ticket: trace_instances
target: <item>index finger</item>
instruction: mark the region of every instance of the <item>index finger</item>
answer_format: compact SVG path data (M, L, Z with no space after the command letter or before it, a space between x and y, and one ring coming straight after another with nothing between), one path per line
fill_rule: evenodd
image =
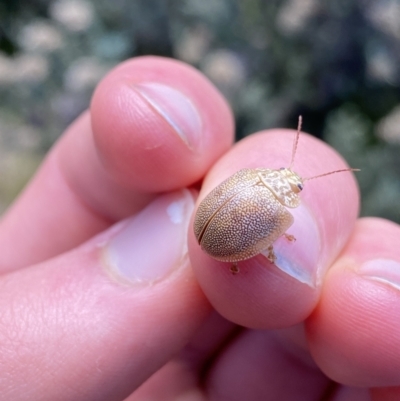
M274 242L273 247L277 258L274 265L268 260L265 253L238 263L240 273L234 276L230 271L231 263L220 262L212 258L203 251L192 233L190 237L190 252L192 263L201 286L214 307L226 318L244 326L259 328L275 328L293 325L305 319L312 311L318 300L322 281L327 270L338 255L351 234L357 217L359 206L359 198L358 189L352 173L347 172L305 182L304 191L300 193L301 205L288 211L294 216L294 223L286 232L296 238L295 243L283 237ZM224 180L242 168L266 168L279 169L290 164L294 132L290 130L270 130L252 136L239 143L217 163L206 178L198 202ZM300 138L294 164L293 170L303 177L312 177L326 172L348 168L344 160L331 148L321 141L303 133ZM253 209L251 213L259 213L259 209Z

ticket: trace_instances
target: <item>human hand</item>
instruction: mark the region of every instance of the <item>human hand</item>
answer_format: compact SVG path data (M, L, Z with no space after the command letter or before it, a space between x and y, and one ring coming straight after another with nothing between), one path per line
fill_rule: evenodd
M227 264L215 261L202 252L189 228L189 263L186 234L194 207L195 190L185 190L206 176L199 199L241 167L280 167L288 164L293 134L292 130L273 130L248 138L231 149L234 128L231 113L221 96L198 72L175 61L146 56L126 62L110 73L97 88L90 111L79 118L56 144L30 185L3 218L0 227L1 300L0 400L28 400L132 400L321 400L330 393L335 401L368 399L368 392L346 386L377 387L400 385L400 325L397 321L400 280L396 267L400 257L394 242L399 233L398 225L374 218L357 221L358 193L352 174L342 174L307 183L302 196L304 206L294 210L295 222L290 231L298 240L293 244L278 240L275 248L288 267L295 262L306 268L295 278L268 262L263 255L240 263L241 274L233 276ZM326 145L309 136L301 136L294 169L304 177L346 167L341 158ZM376 400L396 399L396 389L373 391ZM330 379L346 384L336 388Z

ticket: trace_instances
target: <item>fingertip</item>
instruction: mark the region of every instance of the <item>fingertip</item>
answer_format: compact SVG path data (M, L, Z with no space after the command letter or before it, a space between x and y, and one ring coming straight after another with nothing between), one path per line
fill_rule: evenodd
M192 263L202 288L218 311L226 318L248 327L269 328L290 326L304 320L312 311L318 300L322 281L328 267L344 246L352 231L358 211L358 188L350 172L306 182L305 188L300 195L302 206L287 210L294 218L294 224L287 229L287 234L295 235L295 242L282 237L272 243L276 259L274 265L262 254L247 260L239 260L238 265L240 273L233 277L229 271L230 264L218 262L212 259L202 251L193 236L191 240L191 250ZM256 134L240 142L213 167L204 181L198 203L223 181L242 168L257 169L277 169L290 165L295 130L274 129ZM347 167L344 161L332 148L320 141L303 133L300 138L294 164L293 170L304 178L335 170L339 170ZM251 208L251 213L258 214L258 208ZM246 210L239 210L238 215L244 214ZM242 207L248 209L246 204Z
M224 318L241 326L253 329L272 329L289 327L304 320L312 311L318 298L318 293L312 288L305 284L301 284L267 261L264 256L258 256L238 263L238 273L234 274L231 271L232 263L226 263L217 261L205 254L198 244L193 234L190 232L189 245L189 250L193 268L197 279L208 300L213 306Z
M400 305L400 255L396 239L400 233L400 228L393 223L381 219L370 218L362 219L357 223L355 231L341 256L329 271L324 284L320 302L312 315L307 321L307 329L311 351L316 361L324 372L332 379L344 384L360 386L395 386L400 382L400 340L400 323L397 318Z
M128 61L114 69L99 85L93 97L91 108L94 137L101 159L113 177L122 185L150 192L170 190L189 185L201 179L211 165L231 146L233 139L233 117L228 105L216 89L206 78L193 68L181 62L159 57L140 57Z

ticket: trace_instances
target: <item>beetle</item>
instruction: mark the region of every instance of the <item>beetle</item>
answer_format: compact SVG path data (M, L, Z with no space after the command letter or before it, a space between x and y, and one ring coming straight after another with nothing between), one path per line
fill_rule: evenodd
M285 232L293 224L294 218L287 208L297 208L300 204L299 193L304 189L304 181L332 174L347 171L360 171L356 169L348 169L338 170L305 179L292 170L300 134L302 119L300 115L293 145L291 164L288 168L275 169L259 168L251 169L247 168L240 170L224 181L211 191L202 201L197 209L194 221L194 232L197 240L203 250L216 260L233 263L230 271L235 274L239 272L237 263L250 258L264 251L268 251L267 258L273 264L276 259L273 248L273 244L279 237L284 236L291 241L295 241L295 237Z

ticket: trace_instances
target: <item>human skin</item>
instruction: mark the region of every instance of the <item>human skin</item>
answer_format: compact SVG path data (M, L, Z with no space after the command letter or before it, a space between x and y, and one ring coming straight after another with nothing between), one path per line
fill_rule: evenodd
M90 109L74 122L52 149L31 182L0 222L0 400L89 401L134 400L285 400L384 401L400 399L400 287L399 225L377 218L358 219L359 193L352 173L341 173L307 182L301 195L303 206L293 211L295 223L288 233L297 236L295 244L279 238L275 246L279 259L275 267L262 254L239 264L240 274L232 275L229 264L211 259L197 244L191 226L196 205L218 184L243 167L288 167L295 130L278 129L263 131L233 145L234 124L231 111L221 95L201 74L181 62L155 57L141 57L123 63L106 76L95 91ZM293 169L305 178L348 166L332 148L308 135L302 133Z

